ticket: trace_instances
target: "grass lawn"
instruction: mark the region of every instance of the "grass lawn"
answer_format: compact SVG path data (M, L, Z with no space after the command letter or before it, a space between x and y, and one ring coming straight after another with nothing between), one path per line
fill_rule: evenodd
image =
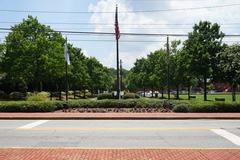
M225 98L225 102L230 103L232 102L232 96L230 92L230 94L226 93L221 93L219 94L209 94L207 95L207 99L210 101L215 101L215 98ZM191 96L196 96L196 99L192 99L189 101L203 101L204 98L203 94L199 95L200 94L194 94ZM180 98L184 100L187 100L188 99L188 95L180 95ZM236 102L240 103L240 97L237 93L236 98Z
M195 103L201 103L216 102L215 99L216 98L225 98L225 102L228 103L232 103L232 94L230 93L220 93L216 94L207 94L207 96L208 102L203 101L204 97L204 95L202 94L191 94L191 96L196 96L196 98L193 98L189 101L188 99L188 95L186 94L181 94L179 95L180 99L179 101L186 101L190 102ZM239 103L240 103L240 93L237 93L236 96L236 102ZM171 100L174 100L175 98L173 94L170 95ZM164 96L166 99L168 95L166 94L164 94ZM161 97L161 95L158 96Z

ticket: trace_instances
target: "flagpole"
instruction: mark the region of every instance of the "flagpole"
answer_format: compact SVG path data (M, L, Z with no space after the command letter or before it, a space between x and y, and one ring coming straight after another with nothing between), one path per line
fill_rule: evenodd
M118 8L116 4L115 22L115 26L116 38L116 44L117 60L117 95L118 99L121 99L120 90L120 79L119 64L119 35L118 20Z
M122 60L120 58L120 90L123 90L123 73L122 64Z
M65 65L65 89L66 101L68 101L68 64L66 60ZM66 38L66 43L65 41L66 44L65 44L67 48L67 37Z
M119 42L117 38L116 42L117 56L117 95L119 100L121 96L120 95L120 84L119 69Z
M66 101L68 101L68 65L66 61L65 66L66 66L65 69L66 67L65 80L65 89L66 97Z

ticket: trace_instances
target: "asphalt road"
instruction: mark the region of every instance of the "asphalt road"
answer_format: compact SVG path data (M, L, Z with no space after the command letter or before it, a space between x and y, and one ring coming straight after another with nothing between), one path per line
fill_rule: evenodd
M164 148L240 148L240 120L48 120L0 120L0 148L9 147L68 147L91 148L157 148L155 149Z

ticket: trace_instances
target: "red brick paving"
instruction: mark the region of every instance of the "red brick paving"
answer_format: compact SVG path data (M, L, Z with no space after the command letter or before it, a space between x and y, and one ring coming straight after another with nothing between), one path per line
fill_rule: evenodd
M38 113L6 113L0 112L0 119L240 119L240 113L70 113L58 112Z
M240 149L56 149L52 148L46 149L14 149L8 148L10 149L0 149L0 160L240 160Z

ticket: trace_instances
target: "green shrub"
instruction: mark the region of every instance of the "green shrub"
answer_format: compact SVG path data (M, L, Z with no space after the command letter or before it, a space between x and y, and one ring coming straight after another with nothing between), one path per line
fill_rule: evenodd
M50 112L55 110L56 108L56 103L54 102L49 101L47 102L41 102L35 101L37 102L31 101L33 102L27 101L3 101L1 102L0 103L0 111L3 112Z
M84 100L74 101L70 101L66 104L71 108L111 108L151 108L172 108L172 106L168 101L158 100L154 100L136 99L117 100L113 99L104 99L102 100L97 100L99 101L93 100Z
M9 99L14 100L25 100L26 98L26 93L16 92L11 92L9 95Z
M123 99L131 99L140 98L139 95L138 95L134 93L126 93L125 95L124 93Z
M223 103L217 102L213 102L215 103L203 103L191 104L189 107L189 111L192 112L240 112L240 104L238 103L227 103L221 102Z
M98 94L97 98L98 100L109 99L114 99L114 97L112 93L100 93L102 94Z
M188 106L185 104L177 104L179 105L175 105L172 110L174 112L189 112Z
M41 92L37 93L29 94L31 95L27 97L27 101L44 101L48 99L50 94L47 92Z

